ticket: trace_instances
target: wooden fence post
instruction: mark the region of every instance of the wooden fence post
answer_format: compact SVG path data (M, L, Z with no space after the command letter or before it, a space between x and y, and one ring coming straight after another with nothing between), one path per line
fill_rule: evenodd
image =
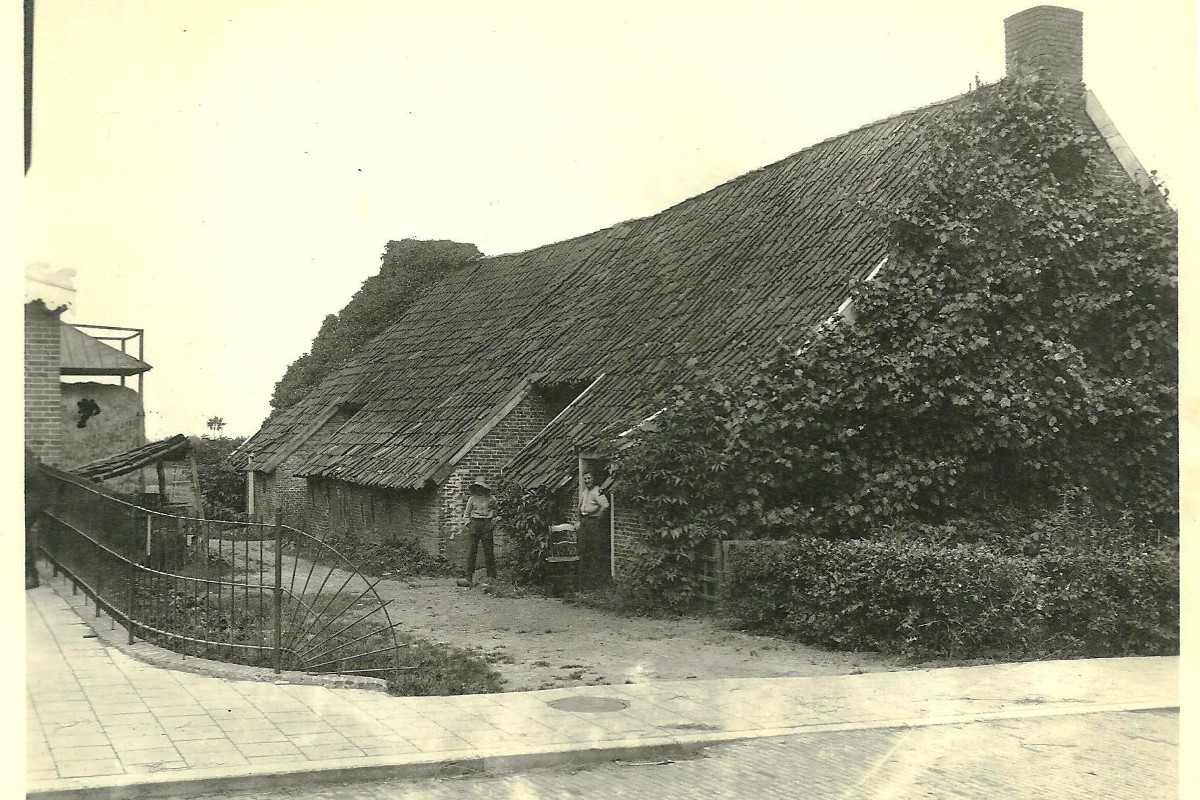
M129 562L128 610L127 612L128 644L135 644L134 619L134 607L136 600L137 568L136 562L132 558Z
M282 551L283 547L282 526L282 510L277 508L275 513L274 530L275 553L274 558L275 576L273 594L273 605L272 610L273 618L274 668L275 673L281 672L282 660Z

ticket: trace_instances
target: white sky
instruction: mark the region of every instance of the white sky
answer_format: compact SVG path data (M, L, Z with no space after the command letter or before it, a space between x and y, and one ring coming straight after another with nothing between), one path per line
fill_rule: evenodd
M1003 75L1003 18L1033 2L884 2L596 3L572 12L562 3L271 2L264 0L39 2L37 12L34 156L26 184L24 259L77 269L77 301L67 320L146 327L148 435L202 431L207 416L222 415L231 434L251 434L266 415L271 388L289 362L306 350L324 315L340 310L364 278L376 272L387 239L443 238L474 242L487 254L525 249L647 214L862 123L963 92L977 74L986 82ZM1191 0L1134 2L1071 2L1085 14L1085 77L1146 167L1158 170L1180 196L1195 97L1195 12Z

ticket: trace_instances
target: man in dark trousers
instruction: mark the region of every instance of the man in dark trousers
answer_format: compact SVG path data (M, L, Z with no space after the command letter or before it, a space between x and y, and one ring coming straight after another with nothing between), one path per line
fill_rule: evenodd
M585 470L582 475L579 497L580 524L578 538L578 548L582 570L582 582L585 588L596 588L609 580L610 560L608 534L606 523L609 502L595 481L593 473Z
M463 526L461 530L468 533L466 572L465 578L458 581L459 586L470 587L473 583L478 547L483 546L487 576L492 579L497 578L494 550L494 526L497 506L489 486L481 477L469 485L470 494L462 513Z

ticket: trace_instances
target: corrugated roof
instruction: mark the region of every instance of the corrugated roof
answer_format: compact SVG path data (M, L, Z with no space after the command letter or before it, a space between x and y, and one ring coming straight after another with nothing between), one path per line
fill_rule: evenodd
M185 435L178 434L171 437L146 444L140 447L85 464L70 470L77 475L99 480L122 476L145 466L161 460L179 460L190 451L190 443Z
M151 369L150 365L82 332L76 328L63 322L60 327L60 341L61 345L60 368L62 375L121 376L130 376L145 372Z
M780 337L796 338L833 312L845 296L848 279L864 277L886 253L886 231L867 205L894 204L913 194L923 144L918 132L953 100L871 124L821 143L651 216L525 252L484 259L426 290L395 324L370 342L298 404L271 417L239 453L243 467L248 451L262 464L334 397L347 397L363 405L302 468L299 473L379 487L415 488L424 484L477 429L490 408L531 373L542 373L542 384L587 382L604 372L605 379L510 464L510 473L528 484L553 482L574 457L574 448L604 429L621 430L655 412L654 395L672 384L684 362L692 357L720 375L743 372L771 351Z

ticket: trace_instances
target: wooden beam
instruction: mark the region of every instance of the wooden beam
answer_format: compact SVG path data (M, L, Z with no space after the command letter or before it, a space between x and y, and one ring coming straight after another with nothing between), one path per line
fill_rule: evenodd
M189 450L188 454L188 458L195 510L196 515L200 520L205 520L203 498L198 477L198 471L194 453Z
M340 401L332 401L320 412L283 448L279 450L262 464L256 467L256 471L261 471L267 473L273 472L279 465L297 450L336 414Z
M160 504L165 505L167 501L166 481L164 463L161 459L155 462L158 487L158 491L160 496Z
M490 432L513 410L518 403L528 395L529 388L542 375L539 373L525 378L503 399L495 406L487 419L464 444L455 452L453 456L433 471L426 479L439 484L452 473L456 465Z
M513 460L530 448L545 436L549 430L588 394L600 380L604 378L606 373L601 373L577 396L551 420L528 442L513 456ZM556 489L561 487L572 477L568 474L559 484Z

